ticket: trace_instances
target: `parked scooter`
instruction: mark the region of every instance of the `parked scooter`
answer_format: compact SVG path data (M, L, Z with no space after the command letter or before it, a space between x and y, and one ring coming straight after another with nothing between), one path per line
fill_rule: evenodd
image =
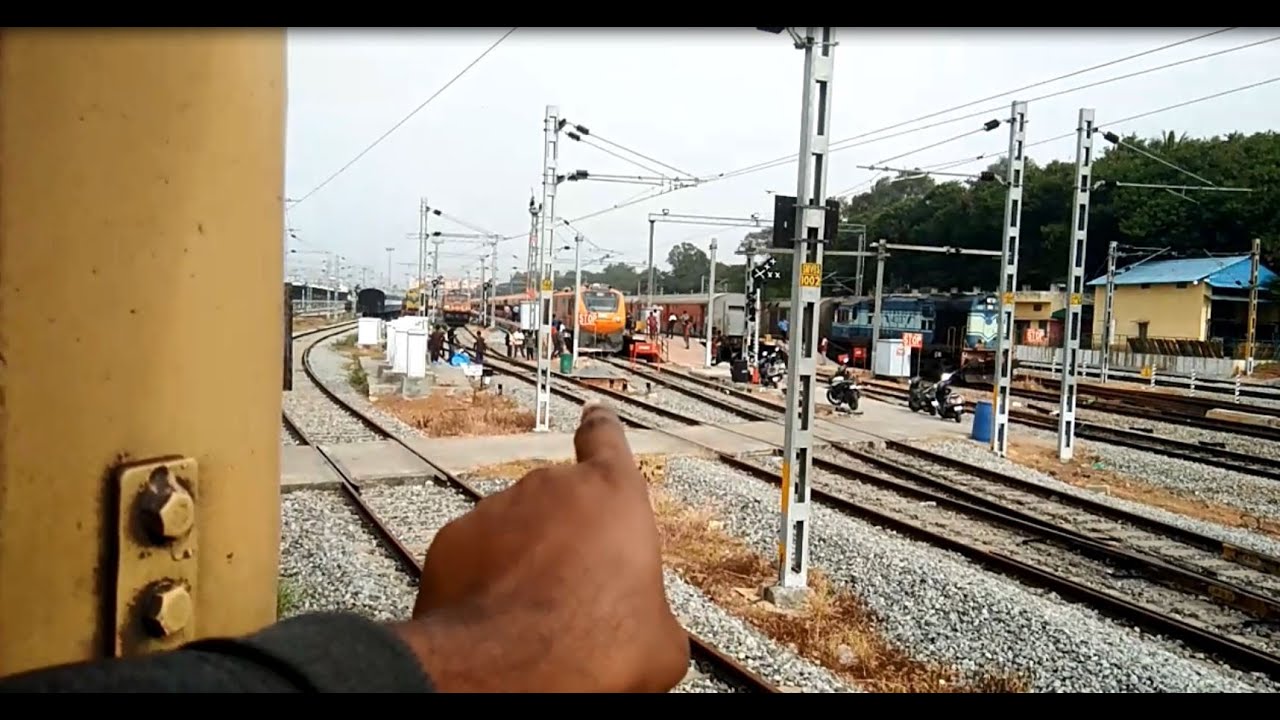
M943 374L938 382L932 383L918 377L912 379L909 388L908 406L914 412L926 410L932 415L936 415L943 419L951 419L959 423L964 413L964 398L952 390L951 381L955 375L954 371Z
M832 376L826 395L828 401L837 411L845 407L850 412L857 411L859 404L861 391L856 378L850 366L842 363L837 372ZM842 361L847 357L842 355Z
M962 395L952 390L951 380L956 373L945 373L935 390L933 404L940 418L953 420L957 423L961 422L964 411L964 400Z

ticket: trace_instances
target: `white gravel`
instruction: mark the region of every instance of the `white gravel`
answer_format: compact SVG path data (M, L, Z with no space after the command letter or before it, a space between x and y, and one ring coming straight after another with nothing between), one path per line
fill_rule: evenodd
M664 578L668 599L675 613L685 627L721 651L738 659L743 665L776 685L799 689L804 692L861 692L821 666L798 656L715 603L696 588L671 571L665 571ZM463 476L465 480L483 493L495 492L510 485L506 480L482 480Z
M1190 659L1184 651L1173 651L1167 642L1116 623L1091 610L979 568L956 555L898 536L818 504L814 509L813 561L858 595L880 619L886 636L916 657L951 664L965 673L1012 672L1031 678L1035 691L1096 692L1229 692L1275 690L1275 686L1211 661ZM711 503L726 522L726 527L765 553L774 553L778 524L776 488L718 463L696 458L671 458L667 463L666 488L691 503Z
M1188 461L1163 456L1155 453L1077 438L1076 447L1098 456L1107 468L1149 484L1169 489L1188 497L1192 497L1236 508L1261 517L1280 519L1280 482ZM1036 440L1056 447L1056 432L1015 424L1011 437Z
M322 610L345 610L382 620L402 619L410 615L417 584L402 570L361 521L348 500L337 490L295 490L282 497L282 591L292 603L285 615ZM828 671L779 646L669 572L665 578L670 602L685 626L773 683L807 692L857 692ZM470 508L470 501L459 491L424 480L387 484L369 484L361 495L419 559L423 557L432 537L441 527ZM326 342L312 353L313 363L329 386L364 409L370 404L346 384L340 356ZM673 692L695 693L744 691L710 674L712 669L691 661L690 672ZM478 483L486 493L505 486L504 482ZM559 406L571 407L575 426L579 409L560 398ZM396 433L414 431L400 423ZM395 426L395 418L383 417Z
M283 392L283 409L294 422L318 444L331 444L378 441L382 437L325 396L311 381L302 369L303 354L306 347L316 341L313 336L294 341L294 367L293 390ZM351 389L347 379L348 370L346 366L351 360L331 349L332 344L348 332L323 340L311 354L312 366L329 387Z

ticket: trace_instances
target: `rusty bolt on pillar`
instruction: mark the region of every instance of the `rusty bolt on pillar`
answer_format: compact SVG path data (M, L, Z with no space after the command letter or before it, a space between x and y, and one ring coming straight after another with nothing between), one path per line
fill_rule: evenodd
M162 581L149 588L144 596L142 611L143 624L149 634L158 638L168 637L182 631L191 620L193 609L192 597L186 587L169 581Z
M141 521L144 528L153 541L163 544L182 538L193 529L195 518L195 501L186 489L176 481L167 468L159 467L151 474L147 486L140 500Z

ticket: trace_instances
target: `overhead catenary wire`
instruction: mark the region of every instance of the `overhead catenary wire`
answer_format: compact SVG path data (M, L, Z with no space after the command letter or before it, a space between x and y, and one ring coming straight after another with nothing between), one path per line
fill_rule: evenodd
M1030 103L1053 98L1112 83L1117 82L1251 48L1280 40L1280 35L1203 54L1124 74L1028 98L1024 101ZM998 112L1005 111L1004 107L994 107L874 138L867 138L885 130L902 126L912 121L901 123L840 140L831 143L832 152L870 144ZM703 183L740 176L787 165L795 161L795 154L713 177L701 179Z
M832 143L830 152L862 146L1006 110L1004 107L994 107L877 137L867 137L873 135L992 99L1011 94L1164 50L1215 35L1236 28L1225 28L1090 67L965 104L866 132ZM647 197L624 201L575 218L575 222L585 221L689 187L700 187L710 183L787 165L795 161L795 154L720 174L699 178L699 184L683 187L663 188L652 193ZM1031 98L1027 102L1043 100L1188 64L1248 49L1279 40L1280 35L1156 66ZM986 157L981 155L970 162ZM1052 138L1043 142L1048 142L1060 138ZM835 147L842 143L848 143L841 147Z
M349 161L319 184L299 198L290 202L290 207L295 208L333 181L426 107L446 90L460 79L519 28L512 27L429 97L421 103Z
M1095 124L1096 128L1111 127L1181 108L1272 84L1280 81L1280 76L1276 76L1267 79L1239 86L1146 111L1108 122ZM1026 144L1023 149L1030 148L1066 139L1075 137L1077 131L1073 128L1067 132ZM985 156L979 156L970 160L965 160L956 166L966 164L987 158Z
M596 140L605 143L655 164L662 166L680 175L693 177L693 174L634 150L594 133L589 136Z
M1216 183L1181 167L1153 153L1142 148L1127 142L1117 136L1113 141L1111 137L1107 137L1108 140L1112 140L1115 144L1125 147L1192 178L1202 182L1210 186L1216 186ZM1104 132L1104 136L1108 134Z
M634 160L592 141L590 137L579 137L579 142L590 146L598 150L656 175L661 176L666 175L662 171Z

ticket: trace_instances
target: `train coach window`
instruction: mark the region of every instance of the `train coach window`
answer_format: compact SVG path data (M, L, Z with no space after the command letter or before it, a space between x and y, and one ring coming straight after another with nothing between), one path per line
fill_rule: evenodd
M608 293L586 293L584 296L584 302L588 310L592 312L612 312L618 310L618 299L615 295Z

